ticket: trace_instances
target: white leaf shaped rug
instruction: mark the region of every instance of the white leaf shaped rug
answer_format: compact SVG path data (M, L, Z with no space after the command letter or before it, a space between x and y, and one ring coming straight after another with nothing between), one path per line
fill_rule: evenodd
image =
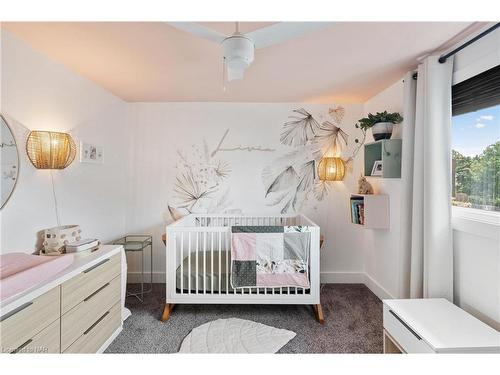
M181 346L179 353L275 353L297 335L294 332L282 329L278 329L273 327L247 320L233 318L228 319L219 319L202 325L193 329L185 338Z

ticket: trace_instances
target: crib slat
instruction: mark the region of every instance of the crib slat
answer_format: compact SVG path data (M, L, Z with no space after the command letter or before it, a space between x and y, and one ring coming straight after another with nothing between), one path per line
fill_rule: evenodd
M207 253L206 242L207 232L204 232L204 238L203 257L203 293L206 294L206 251Z
M219 252L218 265L218 294L220 294L222 293L221 288L221 278L222 274L221 270L222 270L221 266L222 250L222 240L221 236L223 234L220 232L218 232L218 248ZM226 279L229 275L226 274Z
M225 233L225 239L226 259L226 294L229 294L229 276L230 278L229 269L229 260L230 248L228 242L228 237L229 233Z
M173 261L172 266L168 261L168 253L167 255L167 259L166 268L168 272L171 266L176 274L176 263L177 241L177 236L175 232L173 232L173 249L170 248L170 246L167 246L167 250L173 251L172 255L173 259ZM177 285L177 281L175 276L173 279L173 289L171 286L167 284L166 286L167 290L172 288L172 293L176 294ZM167 283L168 283L168 278L166 274L166 279Z
M191 232L188 232L188 294L191 294ZM182 232L181 241L181 246L183 249L184 245L184 232Z
M210 233L211 239L211 244L210 248L211 254L211 281L210 290L213 295L214 288L213 287L214 269L214 254L213 249L214 251L214 245L213 232Z
M184 272L183 268L184 258L184 253L183 246L181 246L180 249L180 270L181 268L180 276L181 274L180 281L180 294L184 294ZM175 252L177 252L177 246L175 246ZM174 261L174 267L176 264L174 259ZM175 237L175 232L174 234L174 239Z
M195 294L198 294L199 292L199 275L198 264L199 266L198 260L199 242L199 238L201 233L197 232L196 235L196 243L195 262L195 278L196 276L195 287L196 287Z

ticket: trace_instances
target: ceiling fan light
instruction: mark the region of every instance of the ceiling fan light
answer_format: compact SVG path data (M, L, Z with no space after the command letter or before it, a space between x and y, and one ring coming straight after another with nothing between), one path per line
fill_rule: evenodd
M232 68L228 66L227 69L227 79L228 81L239 80L243 79L245 69L243 68Z
M243 58L239 57L236 57L226 62L227 73L227 77L228 81L243 79L244 75L244 73L249 64Z
M227 71L227 80L230 81L241 79L243 79L244 72L254 60L254 49L253 42L249 39L243 36L232 36L225 39L222 44L223 50L223 55Z

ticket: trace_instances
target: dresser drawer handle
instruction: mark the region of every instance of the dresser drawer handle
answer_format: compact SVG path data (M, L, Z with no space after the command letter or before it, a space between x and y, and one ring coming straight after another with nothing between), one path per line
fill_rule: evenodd
M83 271L83 273L87 273L98 267L107 262L111 259L109 258L107 258L100 262Z
M105 288L111 284L109 282L107 283L98 289L83 300L85 302L89 300Z
M31 343L34 340L30 339L28 340L24 343L21 345L16 349L9 354L15 354L22 350L25 347Z
M391 310L388 311L405 327L408 330L419 340L423 339L411 328L395 313Z
M104 314L94 323L82 334L86 335L87 334L105 318L109 313L109 311L108 311Z
M1 315L0 322L14 315L28 307L32 305L34 303L31 301L20 306L6 314L2 316Z

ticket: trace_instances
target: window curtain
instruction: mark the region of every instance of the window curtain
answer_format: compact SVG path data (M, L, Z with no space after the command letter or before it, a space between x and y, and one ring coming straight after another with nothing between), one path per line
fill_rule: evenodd
M451 217L451 92L453 68L453 59L449 58L444 64L438 62L439 56L429 56L419 65L417 81L413 80L413 72L408 73L404 81L404 90L405 96L404 111L402 165L403 181L402 234L401 243L403 248L402 265L401 296L413 298L434 298L441 297L453 301L453 255Z

